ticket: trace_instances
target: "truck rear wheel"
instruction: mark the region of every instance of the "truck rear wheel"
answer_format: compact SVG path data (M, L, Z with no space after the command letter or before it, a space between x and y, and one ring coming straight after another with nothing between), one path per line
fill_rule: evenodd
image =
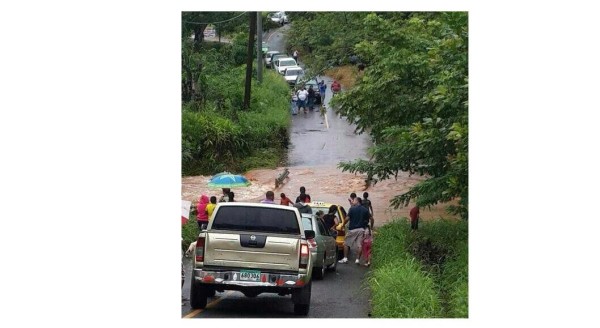
M294 303L294 313L297 315L307 315L310 309L311 290L312 284L310 281L309 283L299 290L293 292L292 296L292 300Z
M297 315L308 315L310 308L310 304L295 304L294 307L294 313Z
M214 297L216 294L216 290L214 289L210 289L207 294L209 298L210 297Z
M208 288L199 284L199 283L195 282L192 276L192 280L190 292L190 304L191 308L196 309L203 309L206 307L209 294Z

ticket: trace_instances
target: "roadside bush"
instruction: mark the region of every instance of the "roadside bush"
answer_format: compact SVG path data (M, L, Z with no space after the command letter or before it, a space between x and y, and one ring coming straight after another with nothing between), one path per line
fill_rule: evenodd
M382 264L374 272L370 278L370 283L372 290L372 315L376 317L385 318L435 318L441 316L441 307L439 297L435 287L434 279L425 272L421 271L419 263L414 258L407 260L399 260Z
M401 217L377 229L373 245L373 271L367 280L372 290L372 314L376 317L413 318L420 317L445 317L464 318L468 317L468 227L466 221L439 220L422 222L418 231L411 231L408 219ZM410 283L413 286L403 286Z
M190 218L186 224L182 226L182 250L185 252L191 243L197 240L199 234L199 230L195 215L190 214Z
M253 83L250 110L240 110L243 96L243 89L238 82L244 78L244 69L237 68L228 71L227 77L220 78L211 76L206 78L211 91L207 91L207 100L206 104L188 103L182 107L182 151L181 155L183 175L207 175L226 170L239 172L258 167L274 167L279 163L289 142L288 130L291 123L289 108L289 87L282 77L273 72L265 72L262 84Z
M228 119L221 117L210 111L202 112L193 112L184 110L182 114L182 172L190 174L197 174L208 173L214 169L221 169L224 163L232 162L234 151L240 143L241 128Z
M441 283L443 290L447 293L448 301L448 316L456 318L468 318L468 243L466 240L458 243L454 250L454 255L445 265Z

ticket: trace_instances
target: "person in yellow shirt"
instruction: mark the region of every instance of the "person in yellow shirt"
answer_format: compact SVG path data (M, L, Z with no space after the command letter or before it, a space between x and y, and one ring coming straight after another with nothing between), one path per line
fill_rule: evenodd
M210 202L206 207L206 211L208 215L209 222L209 224L212 217L212 214L216 206L217 200L216 196L211 196L210 198Z

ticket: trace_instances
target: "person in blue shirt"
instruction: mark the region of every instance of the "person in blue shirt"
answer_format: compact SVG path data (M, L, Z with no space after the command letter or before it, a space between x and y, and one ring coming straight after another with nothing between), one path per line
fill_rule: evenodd
M327 86L324 81L325 80L321 80L321 81L319 84L319 90L321 99L321 103L322 107L324 105L325 95L326 94Z
M360 265L360 259L362 251L361 246L363 242L365 229L369 225L370 213L368 209L362 205L362 201L360 197L357 197L352 200L352 205L348 212L348 218L347 222L349 223L348 230L345 237L344 246L344 258L339 261L339 263L348 263L348 254L351 248L358 250L356 257L355 263Z

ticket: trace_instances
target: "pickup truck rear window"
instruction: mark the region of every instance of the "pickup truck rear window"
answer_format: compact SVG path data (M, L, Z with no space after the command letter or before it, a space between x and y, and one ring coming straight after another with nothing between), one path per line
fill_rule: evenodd
M247 231L256 231L263 232L300 235L300 231L296 215L294 211L272 208L250 207L241 207L234 206L230 207L221 207L216 213L212 224L211 229L224 230Z

